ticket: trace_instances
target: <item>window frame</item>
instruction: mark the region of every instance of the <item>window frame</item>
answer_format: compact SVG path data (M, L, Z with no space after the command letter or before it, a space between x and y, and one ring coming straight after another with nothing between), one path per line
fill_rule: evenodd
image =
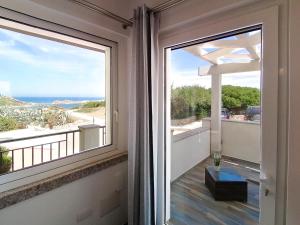
M117 144L118 136L117 138L118 124L114 116L118 110L118 84L117 80L118 74L118 43L98 36L58 24L42 20L34 17L30 18L30 23L24 23L22 19L16 20L6 16L0 16L0 27L6 29L34 36L52 40L65 43L61 40L59 41L52 37L45 38L45 36L39 34L35 31L50 32L57 35L61 35L67 38L76 39L80 41L84 41L102 46L110 49L109 54L110 61L106 63L110 70L110 118L111 129L110 136L111 144L81 152L76 154L67 156L62 158L29 167L6 174L0 176L0 193L24 185L62 173L71 170L80 166L84 166L104 158L113 153L117 149L118 143ZM30 16L18 15L19 16L28 18Z
M161 31L160 36L159 55L163 60L159 67L160 74L164 74L166 85L165 93L166 109L165 115L166 121L164 130L168 130L170 126L170 122L167 116L170 112L168 101L170 99L168 87L170 83L168 75L169 69L164 65L168 65L168 57L170 47L183 43L228 32L255 25L263 25L262 30L263 44L268 51L262 52L262 56L265 61L264 67L261 73L270 74L273 76L263 76L268 78L268 85L264 84L264 80L261 80L261 84L265 85L268 93L261 97L261 104L265 105L264 115L273 115L273 117L269 117L267 126L273 126L273 129L265 129L261 132L263 136L270 136L270 138L263 143L261 148L267 149L261 155L262 159L269 159L269 161L274 163L267 165L265 169L268 169L273 176L271 180L276 192L270 196L273 200L281 195L276 189L278 186L276 182L282 181L276 169L276 165L278 154L277 150L279 150L277 143L278 124L280 120L277 115L278 113L277 107L278 95L278 8L276 5L256 11L250 11L247 13L237 10L237 14L220 14L221 16L208 20L201 18L184 25L180 25ZM171 137L168 132L165 138L166 145L161 157L160 163L164 165L163 170L160 170L158 175L164 182L159 186L162 194L164 209L164 223L170 219L170 178L171 174L170 165L171 148L170 143ZM274 221L276 218L275 211L283 202L271 201L273 207L266 208L264 213L261 213L260 220L260 224L265 224L264 221L269 218ZM271 100L268 106L265 102L267 98ZM268 58L263 57L264 55L268 55ZM268 43L263 41L268 39Z

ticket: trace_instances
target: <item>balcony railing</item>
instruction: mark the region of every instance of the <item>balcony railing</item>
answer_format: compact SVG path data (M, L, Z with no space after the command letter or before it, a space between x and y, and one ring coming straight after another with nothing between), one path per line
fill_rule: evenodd
M79 128L75 130L67 131L34 136L19 138L8 139L0 141L0 146L5 147L5 150L0 151L0 164L4 162L3 157L7 156L11 159L11 163L8 164L10 167L8 172L12 172L44 163L62 158L78 153L87 149L80 145L80 136L82 132ZM106 131L106 126L99 126L99 145L94 147L99 147L105 145L106 134L105 129ZM0 174L5 172L0 171ZM1 165L0 170L3 165Z

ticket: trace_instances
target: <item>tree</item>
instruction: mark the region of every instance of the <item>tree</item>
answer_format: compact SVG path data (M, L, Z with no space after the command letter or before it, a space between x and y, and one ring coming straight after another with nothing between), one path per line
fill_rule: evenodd
M185 86L172 89L171 96L171 119L183 119L188 117L195 116L200 119L209 115L211 107L211 89L207 89L203 87L195 86ZM256 106L260 104L260 90L256 88L235 86L228 85L224 85L222 88L222 97L223 107L228 109L234 112L244 110L249 106Z
M223 87L222 85L222 99L223 107L227 108L230 110L240 109L244 110L249 106L256 106L260 104L260 93L259 89L255 88L248 87L244 87L228 85L224 85Z
M195 116L200 119L208 115L210 110L210 90L197 86L187 86L183 87L172 89L171 98L171 119L181 119L186 118L191 116Z

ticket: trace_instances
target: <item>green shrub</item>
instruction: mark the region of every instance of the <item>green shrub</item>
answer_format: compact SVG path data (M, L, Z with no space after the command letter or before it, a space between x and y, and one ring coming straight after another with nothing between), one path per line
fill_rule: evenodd
M105 107L105 101L89 101L91 102L87 102L82 105L81 108L92 108Z
M171 96L171 118L174 120L187 118L195 115L197 119L201 119L210 115L211 101L211 89L207 89L202 87L196 86L185 86L172 89ZM223 107L234 113L244 110L249 106L258 105L260 104L260 90L256 88L235 86L229 85L222 85L222 99Z
M6 173L10 170L12 163L12 158L9 156L8 155L9 149L3 146L0 146L0 174Z
M18 128L18 124L16 120L14 118L8 117L0 117L0 132L14 130Z
M44 126L48 126L51 130L54 126L60 126L65 125L65 124L74 122L72 118L65 112L61 110L49 110L45 112L44 112L42 116L42 122Z
M196 86L187 86L183 87L172 89L171 98L171 119L182 119L190 117L195 116L199 119L205 117L209 114L210 110L210 90L202 87Z

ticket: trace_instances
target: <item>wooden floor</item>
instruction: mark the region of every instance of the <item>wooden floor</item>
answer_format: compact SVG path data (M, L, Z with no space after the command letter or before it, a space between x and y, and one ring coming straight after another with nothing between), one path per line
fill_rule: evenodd
M248 179L248 202L244 203L232 201L228 202L219 201L215 201L206 187L204 183L204 170L207 165L212 165L211 159L207 159L196 166L174 181L171 185L171 218L168 224L177 225L257 225L259 222L259 189L258 180L259 178L258 165L242 162L238 160L224 159L223 165L229 166L235 168L240 174ZM253 170L248 168L257 167Z

